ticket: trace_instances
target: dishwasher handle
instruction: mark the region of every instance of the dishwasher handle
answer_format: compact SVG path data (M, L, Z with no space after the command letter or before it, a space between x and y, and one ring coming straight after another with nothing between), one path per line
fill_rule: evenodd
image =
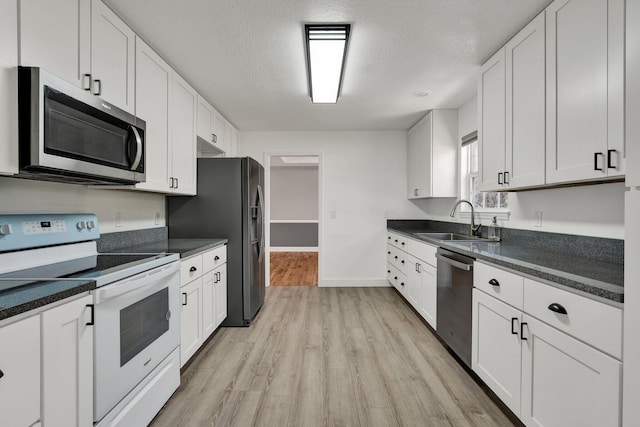
M437 258L442 261L456 268L461 269L465 271L471 271L473 268L473 264L469 264L455 260L446 256L441 254L437 254Z

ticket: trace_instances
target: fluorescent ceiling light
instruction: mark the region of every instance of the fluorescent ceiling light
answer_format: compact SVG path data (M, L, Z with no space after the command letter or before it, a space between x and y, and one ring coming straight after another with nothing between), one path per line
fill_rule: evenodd
M350 24L326 25L306 24L305 29L307 52L307 62L310 94L313 103L336 103L340 90L350 29Z

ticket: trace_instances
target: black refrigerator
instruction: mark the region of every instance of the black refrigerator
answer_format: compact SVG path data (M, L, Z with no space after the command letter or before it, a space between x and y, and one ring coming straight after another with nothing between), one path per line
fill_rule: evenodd
M264 303L265 291L265 278L264 171L262 166L255 160L249 157L242 158L198 158L197 163L197 196L189 197L168 197L168 226L169 238L228 238L227 255L227 298L228 316L221 326L249 326Z

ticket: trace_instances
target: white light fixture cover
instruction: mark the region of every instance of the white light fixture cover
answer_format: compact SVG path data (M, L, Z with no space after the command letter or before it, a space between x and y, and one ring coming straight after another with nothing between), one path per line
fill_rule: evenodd
M347 47L350 30L350 24L329 24L325 25L313 24L306 24L305 29L307 52L307 62L310 93L313 103L336 103L340 90Z

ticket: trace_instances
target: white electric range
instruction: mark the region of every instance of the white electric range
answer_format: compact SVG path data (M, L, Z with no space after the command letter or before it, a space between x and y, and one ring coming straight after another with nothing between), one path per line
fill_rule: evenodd
M147 425L179 386L180 301L179 258L177 254L105 254L97 252L96 241L100 236L97 218L92 214L44 214L40 215L0 215L0 296L20 292L36 285L55 286L56 282L95 280L95 289L91 291L93 298L93 315L90 324L94 329L94 423L99 426L120 426Z

